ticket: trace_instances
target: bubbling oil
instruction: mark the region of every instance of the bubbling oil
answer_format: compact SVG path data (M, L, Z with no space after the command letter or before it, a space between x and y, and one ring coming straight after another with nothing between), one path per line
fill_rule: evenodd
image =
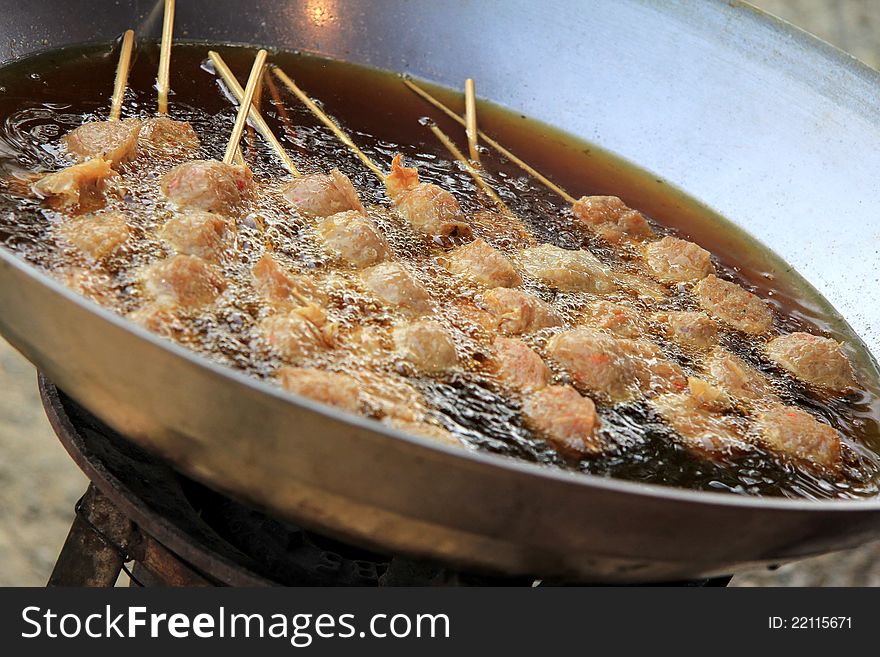
M342 144L282 88L283 107L264 91L261 112L297 165L306 173L339 169L351 179L394 253L430 291L443 318L452 326L463 367L448 378L426 377L356 352L315 354L307 364L346 372L368 385L364 372L383 369L391 387L404 380L419 389L435 421L474 449L596 475L740 494L816 498L858 498L878 495L880 405L873 373L863 372L864 391L843 399L820 396L771 365L756 344L736 333L723 333L722 344L766 374L779 397L827 421L845 436L848 458L841 472L832 477L796 467L757 447L735 461L708 462L682 447L671 430L646 403L598 404L601 437L611 448L602 457L578 460L561 455L522 423L519 403L482 370L490 337L466 315L481 291L466 283L447 285L449 274L435 260L443 247L420 240L392 213L382 185ZM0 172L8 185L0 197L0 243L42 269L64 278L74 265L104 291L97 300L126 315L145 304L138 273L169 253L156 232L173 214L159 192L159 179L177 162L142 157L127 165L121 188L107 206L126 212L133 237L97 271L54 236L65 216L14 192L15 181L36 172L54 170L67 163L58 139L83 122L106 118L117 52L106 44L51 51L0 68ZM385 339L400 314L378 306L355 286L356 272L337 265L315 241L311 223L292 214L278 201L277 186L286 176L269 148L249 129L242 148L263 192L236 224L233 243L218 266L229 285L213 307L179 318L173 339L211 358L261 378L271 378L281 363L261 341L255 327L270 310L251 288L251 268L270 248L280 263L314 278L326 292L325 308L346 336L369 326ZM569 136L487 104L481 108L481 127L555 181L580 194L614 194L650 217L656 232L690 237L712 252L720 276L734 280L772 302L779 329L806 330L852 341L796 279L762 267L766 259L734 231L717 230L719 218L652 178ZM270 56L348 130L357 144L385 171L396 152L419 170L420 178L453 192L467 215L493 209L466 172L455 165L425 126L427 116L450 135L461 136L461 128L409 92L395 75L298 53L276 52ZM534 239L566 248L587 248L616 271L637 274L635 252L615 249L577 226L564 202L494 151L483 151L484 176ZM206 44L175 44L172 77L171 117L190 122L201 139L200 158L221 158L235 113L207 60ZM133 62L122 116L148 116L155 110L154 78L158 56L156 44L139 43ZM553 292L526 277L524 288L551 303L568 323L576 323L590 294ZM693 299L682 289L673 289L662 300L650 303L622 295L640 311L694 309ZM214 47L241 77L249 70L254 50L230 46ZM664 343L664 354L690 374L697 371L692 357ZM446 90L432 89L443 100L460 107L462 99ZM538 349L548 340L547 331L525 338ZM513 253L516 240L494 239L494 246Z

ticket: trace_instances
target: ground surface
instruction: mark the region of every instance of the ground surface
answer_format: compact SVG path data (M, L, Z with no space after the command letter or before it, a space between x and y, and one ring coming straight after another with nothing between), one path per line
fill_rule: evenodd
M46 580L69 527L75 502L85 489L86 481L55 438L41 410L33 367L0 339L0 585L42 585ZM869 0L759 0L756 4L803 27L855 55L874 67L880 65L880 2ZM880 544L876 543L857 550L807 560L772 571L761 570L738 575L733 583L742 586L768 585L787 586L793 585L880 586Z

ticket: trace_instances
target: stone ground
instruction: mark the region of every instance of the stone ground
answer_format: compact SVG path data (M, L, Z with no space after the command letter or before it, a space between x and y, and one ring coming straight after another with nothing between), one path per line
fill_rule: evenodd
M0 585L43 585L48 577L71 522L75 502L85 489L86 480L54 437L42 411L36 389L35 373L31 365L0 339ZM880 3L873 0L758 0L756 4L814 33L874 66L880 65L880 40L877 36L880 23ZM854 550L801 561L773 571L759 570L743 573L734 578L734 584L740 586L880 586L880 542Z

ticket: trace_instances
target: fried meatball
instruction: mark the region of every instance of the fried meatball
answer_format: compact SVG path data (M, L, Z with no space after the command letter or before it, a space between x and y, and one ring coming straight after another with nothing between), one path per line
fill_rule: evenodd
M138 150L138 138L142 123L136 119L127 119L120 121L98 121L85 123L65 135L62 141L68 152L79 160L87 160L95 158L107 161L111 167L117 167L135 158Z
M548 385L552 375L550 370L538 354L522 341L518 339L499 337L494 340L494 358L497 368L497 376L504 385L516 391L521 392L540 389Z
M740 358L718 347L704 364L708 378L720 387L732 397L741 401L759 405L769 403L776 399L775 393L767 378L760 372Z
M577 386L615 402L629 399L635 396L639 388L641 371L633 359L622 347L619 341L612 336L596 329L578 328L555 335L546 346L549 357L568 372Z
M113 253L128 240L130 233L125 216L117 211L100 214L91 214L73 218L60 227L60 235L75 248L89 258L96 261L101 260Z
M777 405L758 416L756 424L760 433L761 443L769 449L785 456L823 466L832 467L838 464L841 458L841 440L836 430L830 426L821 422L808 413L796 407Z
M763 300L734 283L717 278L714 274L710 274L695 285L694 290L701 308L720 321L747 334L758 335L768 332L773 326L773 317L770 309Z
M193 208L223 214L230 214L253 194L252 174L248 169L213 160L191 160L177 166L162 177L161 188L166 197L179 208Z
M831 339L802 332L797 332L777 337L768 343L766 351L770 359L804 382L835 391L843 391L856 387L856 382L852 366L843 352L839 343Z
M145 290L150 297L188 309L196 309L213 303L218 295L225 289L226 285L221 275L217 272L204 260L198 257L189 255L176 255L170 258L159 261L147 267L144 273Z
M279 369L276 375L276 379L283 389L296 394L353 413L359 413L361 406L359 387L355 379L345 374L325 371L320 369L288 366Z
M316 229L327 249L346 262L358 268L366 267L388 259L390 253L387 241L372 219L359 212L353 211L345 211L328 216L319 222Z
M366 269L361 274L361 279L365 287L381 301L412 316L418 316L431 311L431 299L427 291L402 264L395 262L386 262Z
M522 279L506 256L481 239L476 239L468 244L455 248L447 257L447 268L454 274L461 275L485 287L491 288L502 287L508 288L517 286L522 283Z
M416 188L401 195L395 199L395 204L402 217L409 223L416 232L429 236L452 236L469 237L472 231L465 218L455 197L449 192L436 185L429 183L420 183Z
M330 174L311 174L297 177L283 187L281 191L282 196L296 209L307 216L324 217L347 211L352 211L362 213L364 209L356 191L349 178L334 168Z
M273 305L285 305L296 304L319 298L319 289L309 277L295 275L282 266L271 254L266 254L252 267L252 279L254 287L260 296Z
M577 200L572 207L573 215L607 241L616 244L628 239L636 241L640 241L652 237L654 233L643 215L625 205L620 198L613 196L584 196Z
M266 317L260 322L259 329L262 336L273 352L290 362L295 362L336 346L337 326L329 320L325 312L318 305L311 304Z
M427 373L434 373L448 370L456 366L458 361L454 344L447 330L438 322L431 320L421 320L415 322L404 324L395 328L393 334L396 349L400 356L414 365L420 370Z
M417 169L402 167L402 156L398 153L393 159L390 173L385 180L386 191L401 215L417 233L433 237L443 237L450 236L469 237L472 233L471 228L466 222L458 202L451 193L433 184L420 182Z
M726 415L711 406L705 404L701 398L687 393L664 394L649 403L677 434L682 444L690 451L710 460L717 460L741 455L750 449L743 428L734 416Z
M619 336L629 338L637 337L642 333L641 321L638 313L630 304L616 303L604 300L600 300L588 304L585 309L584 322L591 327L602 329Z
M552 385L528 394L523 398L523 415L527 425L561 452L577 456L587 456L599 454L603 451L603 444L596 434L599 422L593 401L583 396L570 386L564 385Z
M659 280L665 283L672 283L696 281L704 278L715 271L710 252L691 242L674 237L667 236L658 241L650 243L644 247L644 260L651 273Z
M168 244L177 253L197 256L209 261L218 262L226 246L225 239L228 227L227 222L224 218L216 214L196 209L192 209L169 220L159 231L159 237Z
M463 447L461 441L457 438L448 430L438 425L425 421L410 421L400 420L396 418L388 418L387 423L391 426L402 431L452 447Z
M680 346L688 349L702 351L711 348L718 343L718 324L703 312L695 311L673 311L656 313L652 317L653 321L659 326L665 336Z
M581 291L599 293L607 293L615 290L616 286L611 277L609 271L593 254L586 250L573 250L563 249L550 244L525 249L522 253L520 262L527 273L553 288L563 291Z
M630 356L632 364L635 369L640 390L649 397L654 395L672 392L679 392L687 388L687 380L681 367L677 364L667 359L658 346L647 340L618 339L617 343L624 353Z
M97 157L44 176L32 185L31 189L37 197L48 200L54 205L64 208L79 205L80 209L99 207L103 204L107 180L118 175L112 169L109 162Z
M197 151L200 146L199 138L189 122L175 120L165 116L157 116L142 120L139 136L139 144L156 154L167 155L186 155Z
M516 289L500 288L493 288L482 295L481 304L488 314L489 329L498 331L507 335L518 335L532 332L547 328L562 325L562 320L554 310L545 302L531 294Z

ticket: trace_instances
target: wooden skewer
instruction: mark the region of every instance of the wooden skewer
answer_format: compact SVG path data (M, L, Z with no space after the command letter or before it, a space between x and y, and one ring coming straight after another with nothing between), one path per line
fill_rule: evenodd
M237 146L234 153L233 157L233 161L237 166L244 167L246 166L246 161L240 146Z
M577 200L564 189L551 181L525 162L512 153L482 131L476 132L481 139L544 185L559 195L569 203L573 203ZM437 99L409 79L403 79L403 83L418 95L451 118L466 127L466 121Z
M231 164L240 141L252 103L257 83L263 71L267 54L266 50L260 49L256 56L241 100L233 129L222 161L227 164Z
M129 72L135 34L133 30L129 29L124 33L122 41L118 63L115 76L114 88L111 100L111 106L109 120L114 121L119 120L121 113L121 108L127 86Z
M485 181L479 173L462 153L442 130L435 125L431 125L430 129L457 161L459 161L481 189L492 199L503 213L508 215L512 214L502 200L492 188Z
M297 168L264 120L257 108L251 106L248 115L262 136L269 144L286 169L294 176L300 176L301 172ZM239 102L241 107L245 93L238 81L218 53L209 50L209 58L226 85Z
M336 135L338 139L350 149L380 180L384 182L386 175L349 137L338 125L315 104L280 68L274 67L273 71L280 81L321 121Z
M170 62L175 10L175 0L165 0L163 24L160 52L159 66L157 78L158 94L158 112L163 115L168 113L168 99L170 83Z
M475 84L473 79L469 78L465 80L466 125L466 131L468 142L470 159L476 163L480 162L479 152L477 147L478 141L478 132L476 114Z
M265 81L269 89L273 104L286 128L291 134L295 135L296 131L291 121L284 104L281 98L277 87L271 75L265 75Z

